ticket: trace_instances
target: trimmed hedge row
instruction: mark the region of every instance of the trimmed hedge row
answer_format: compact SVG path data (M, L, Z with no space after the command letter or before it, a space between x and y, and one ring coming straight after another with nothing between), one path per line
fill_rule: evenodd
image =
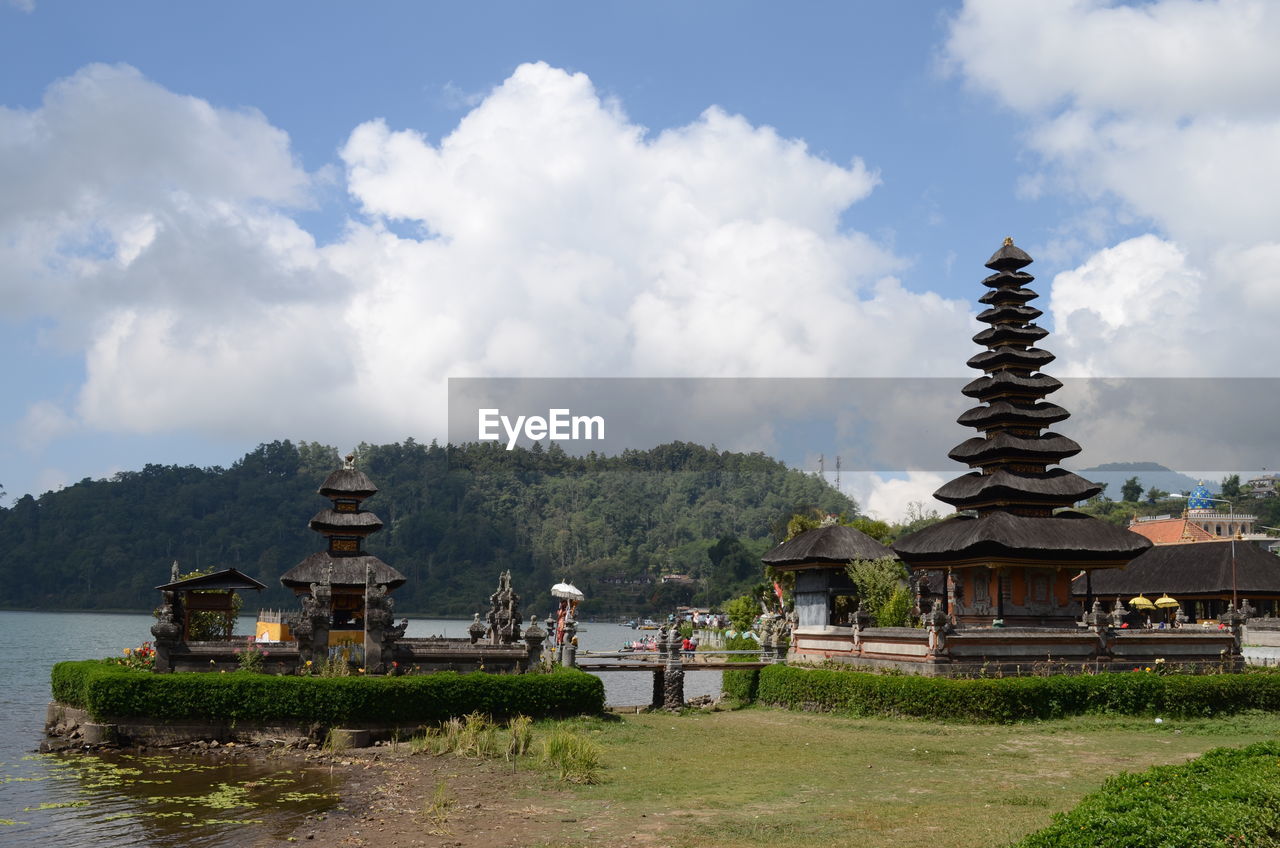
M723 671L722 676L722 693L742 703L749 703L755 701L759 676L759 669L750 669L741 671ZM743 636L735 636L725 640L724 650L757 650L760 646L758 641ZM743 655L730 655L725 659L729 662L748 662L756 660L757 656Z
M1055 815L1051 825L1026 837L1013 848L1096 848L1101 845L1122 848L1160 848L1174 845L1186 848L1244 844L1256 848L1280 848L1280 742L1269 741L1238 749L1215 749L1190 762L1172 766L1159 766L1140 773L1126 773L1109 778L1099 790L1085 797L1073 810Z
M52 695L56 701L85 709L95 717L142 717L163 720L185 719L312 722L330 725L351 722L420 723L439 721L477 711L498 718L520 714L535 717L604 712L604 689L601 679L577 670L561 669L545 674L504 675L448 672L397 677L333 677L277 676L249 672L156 674L102 661L59 662L52 670Z
M1280 674L1162 675L1143 672L972 679L958 679L777 666L760 669L754 698L760 703L792 709L838 712L858 716L904 716L928 719L1004 723L1033 719L1049 719L1082 714L1155 715L1183 718L1221 715L1251 710L1280 710ZM751 681L733 680L734 694L751 691Z

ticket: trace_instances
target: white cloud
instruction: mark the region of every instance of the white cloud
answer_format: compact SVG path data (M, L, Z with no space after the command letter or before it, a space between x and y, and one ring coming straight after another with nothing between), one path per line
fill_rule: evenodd
M953 22L946 48L948 58L974 85L993 92L1012 107L1028 113L1045 112L1067 105L1067 109L1178 118L1193 115L1248 115L1272 112L1280 85L1280 54L1271 47L1280 40L1280 7L1269 0L1167 0L1124 4L1102 0L968 0Z
M1049 340L1069 373L1114 375L1274 375L1274 346L1266 342L1280 318L1280 277L1275 225L1280 213L1280 113L1280 5L1264 0L1165 0L1125 5L1101 0L969 0L953 22L946 50L948 62L973 87L990 93L1029 120L1028 145L1041 156L1043 170L1022 178L1039 192L1068 190L1097 205L1054 248L1066 254L1096 251L1079 266L1054 280L1052 307L1058 334ZM1107 246L1114 223L1148 224L1151 234Z
M911 471L904 477L888 477L869 472L857 472L848 475L850 482L848 488L864 513L876 519L892 523L906 520L913 510L936 510L944 515L953 512L952 508L935 500L932 494L955 474L946 476L931 472Z
M42 400L31 404L26 413L17 426L18 442L24 450L39 451L50 442L75 429L75 422L61 407L51 402Z
M295 164L287 136L256 111L223 109L164 89L127 67L92 66L51 87L39 109L0 111L0 172L15 188L0 200L0 292L27 315L55 317L60 344L85 351L87 375L74 416L89 428L148 433L178 430L261 438L292 434L338 441L444 435L447 376L842 376L955 372L968 350L970 304L909 292L895 280L905 263L867 235L842 229L840 214L874 190L879 178L858 159L839 165L816 156L801 142L713 107L689 125L651 134L597 94L586 76L532 63L488 94L439 143L375 120L356 127L341 152L349 191L363 213L336 242L321 248L291 215L320 180ZM416 238L391 232L393 220L421 226Z
M1188 266L1185 253L1175 244L1146 234L1098 252L1080 267L1056 276L1049 304L1057 323L1052 348L1064 361L1064 367L1056 370L1064 376L1188 376L1198 374L1206 348L1215 345L1214 338L1221 329L1206 301L1204 274Z

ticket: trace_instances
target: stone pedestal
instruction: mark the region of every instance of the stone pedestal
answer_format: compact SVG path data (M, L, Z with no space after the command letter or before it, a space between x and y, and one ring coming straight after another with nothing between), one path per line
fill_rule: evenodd
M527 669L539 664L547 634L538 624L536 615L531 615L529 623L524 632L524 638L528 651Z
M663 690L662 707L667 710L678 711L684 707L684 693L683 684L684 674L682 664L677 661L668 664L664 670L663 679Z

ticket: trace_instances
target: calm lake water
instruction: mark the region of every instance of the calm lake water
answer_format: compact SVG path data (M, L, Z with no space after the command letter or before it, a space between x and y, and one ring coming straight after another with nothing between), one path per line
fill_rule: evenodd
M61 848L131 845L182 848L231 844L264 834L286 835L305 814L332 807L341 787L326 770L271 763L219 761L209 758L125 753L40 755L36 751L43 736L44 713L50 699L49 672L56 661L110 657L151 638L149 628L155 619L146 614L0 612L0 846L55 844ZM651 676L643 673L604 673L607 702L612 705L643 705L650 699ZM587 622L578 639L583 650L613 651L637 634L622 625ZM407 635L465 637L469 620L411 619ZM687 672L686 697L717 693L720 687L720 672ZM253 617L242 618L236 632L252 633Z

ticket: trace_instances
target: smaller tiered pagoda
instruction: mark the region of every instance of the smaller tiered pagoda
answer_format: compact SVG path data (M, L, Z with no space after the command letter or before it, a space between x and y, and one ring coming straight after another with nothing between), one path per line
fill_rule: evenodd
M384 526L375 514L362 508L362 502L379 491L369 477L355 467L355 455L347 455L343 466L329 474L317 492L331 501L331 507L320 511L309 522L309 528L326 538L326 550L312 554L280 577L281 583L302 598L304 610L292 631L300 644L314 642L317 649L340 643L358 644L364 641L368 587L380 587L376 601L388 601L384 595L404 584L405 576L363 548L365 539Z

